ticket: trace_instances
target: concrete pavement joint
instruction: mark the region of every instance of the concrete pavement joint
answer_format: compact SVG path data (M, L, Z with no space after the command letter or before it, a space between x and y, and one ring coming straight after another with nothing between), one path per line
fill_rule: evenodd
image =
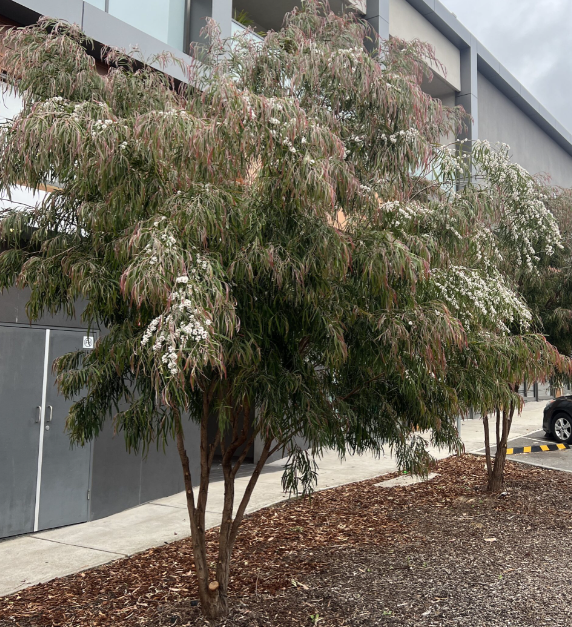
M98 552L108 553L109 554L116 555L119 557L128 557L129 554L112 551L79 544L72 543L60 541L48 538L41 537L32 535L26 536L35 540L40 540L66 546L74 546L74 547L86 549Z
M152 501L148 503L149 504L150 504L162 507L173 508L171 509L187 510L186 506L175 505L171 505L162 503L159 503L155 501ZM147 505L147 503L143 503L142 506Z

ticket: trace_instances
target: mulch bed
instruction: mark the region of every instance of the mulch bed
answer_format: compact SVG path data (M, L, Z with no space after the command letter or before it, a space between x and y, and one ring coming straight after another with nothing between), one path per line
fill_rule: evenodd
M231 615L218 623L219 627L362 626L371 625L437 627L528 627L572 625L571 580L572 474L507 462L506 495L489 496L484 491L484 459L467 455L438 462L438 477L427 483L390 489L375 487L378 478L318 493L310 500L298 499L254 513L246 519L234 553ZM201 626L207 624L190 601L196 597L190 540L186 539L90 570L33 587L0 600L0 626L40 627L69 626ZM208 532L212 547L217 538L215 530Z

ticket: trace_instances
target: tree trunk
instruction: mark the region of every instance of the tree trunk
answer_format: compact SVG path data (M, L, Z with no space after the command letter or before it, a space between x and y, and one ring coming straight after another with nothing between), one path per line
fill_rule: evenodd
M184 438L180 417L176 415L177 425L177 446L183 469L190 522L193 551L200 603L203 614L209 620L215 620L228 615L228 588L230 576L232 552L245 511L264 464L270 455L282 445L277 445L271 450L272 438L267 438L260 458L250 479L233 520L236 475L257 435L251 429L249 417L250 407L245 401L239 408L232 411L231 425L232 429L232 442L227 446L223 433L218 432L215 442L208 444L208 424L210 408L210 399L205 391L201 427L201 473L198 498L195 504L188 458L184 445ZM215 578L211 579L206 548L205 529L205 516L209 484L209 478L215 450L220 442L221 447L224 482L224 499L219 538L218 558ZM232 458L241 446L245 446L236 460ZM243 428L239 429L239 418L243 416Z
M492 474L492 466L490 445L490 441L489 424L488 416L486 413L483 417L484 434L485 446L486 464L487 468L487 482L490 481Z
M496 409L496 429L497 437L496 450L493 468L488 478L487 491L492 492L500 492L504 484L504 470L506 461L507 443L514 414L515 408L514 402L511 402L509 408L503 408L501 413L500 407ZM502 432L501 429L501 418L502 420Z
M200 511L202 505L206 506L206 499L199 498L196 506L195 503L189 461L184 444L184 436L180 416L177 414L177 431L176 435L177 447L183 469L186 497L191 529L191 536L195 569L197 577L199 597L204 614L211 619L220 615L216 595L209 588L209 571L206 547L204 513Z

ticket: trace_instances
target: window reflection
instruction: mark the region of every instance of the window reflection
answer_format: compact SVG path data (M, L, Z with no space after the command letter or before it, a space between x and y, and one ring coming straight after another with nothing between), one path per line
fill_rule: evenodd
M179 50L183 50L184 44L185 0L127 0L109 0L108 12L112 15Z

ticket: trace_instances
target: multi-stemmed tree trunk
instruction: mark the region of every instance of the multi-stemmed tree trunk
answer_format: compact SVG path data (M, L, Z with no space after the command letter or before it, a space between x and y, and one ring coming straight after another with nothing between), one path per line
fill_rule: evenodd
M261 453L235 512L235 479L257 436L251 425L249 403L245 401L231 412L229 431L232 435L222 435L219 428L214 439L209 443L208 426L211 415L211 394L206 390L203 394L203 413L200 429L200 478L196 500L193 489L193 484L180 416L175 416L177 448L183 469L187 507L190 520L192 545L201 607L206 617L210 619L220 618L228 613L228 590L232 553L241 523L260 474L268 458L281 447L270 437L265 439ZM207 552L205 518L209 488L210 474L215 455L220 446L221 465L223 473L224 497L218 543L218 554L214 571L210 567Z
M504 472L506 460L508 439L516 407L515 402L511 402L508 407L501 408L497 407L494 414L495 418L496 451L493 459L491 454L491 450L488 415L484 415L483 419L485 442L485 450L487 470L487 491L492 492L499 492L503 489L504 483ZM514 386L512 391L517 392L519 386Z

